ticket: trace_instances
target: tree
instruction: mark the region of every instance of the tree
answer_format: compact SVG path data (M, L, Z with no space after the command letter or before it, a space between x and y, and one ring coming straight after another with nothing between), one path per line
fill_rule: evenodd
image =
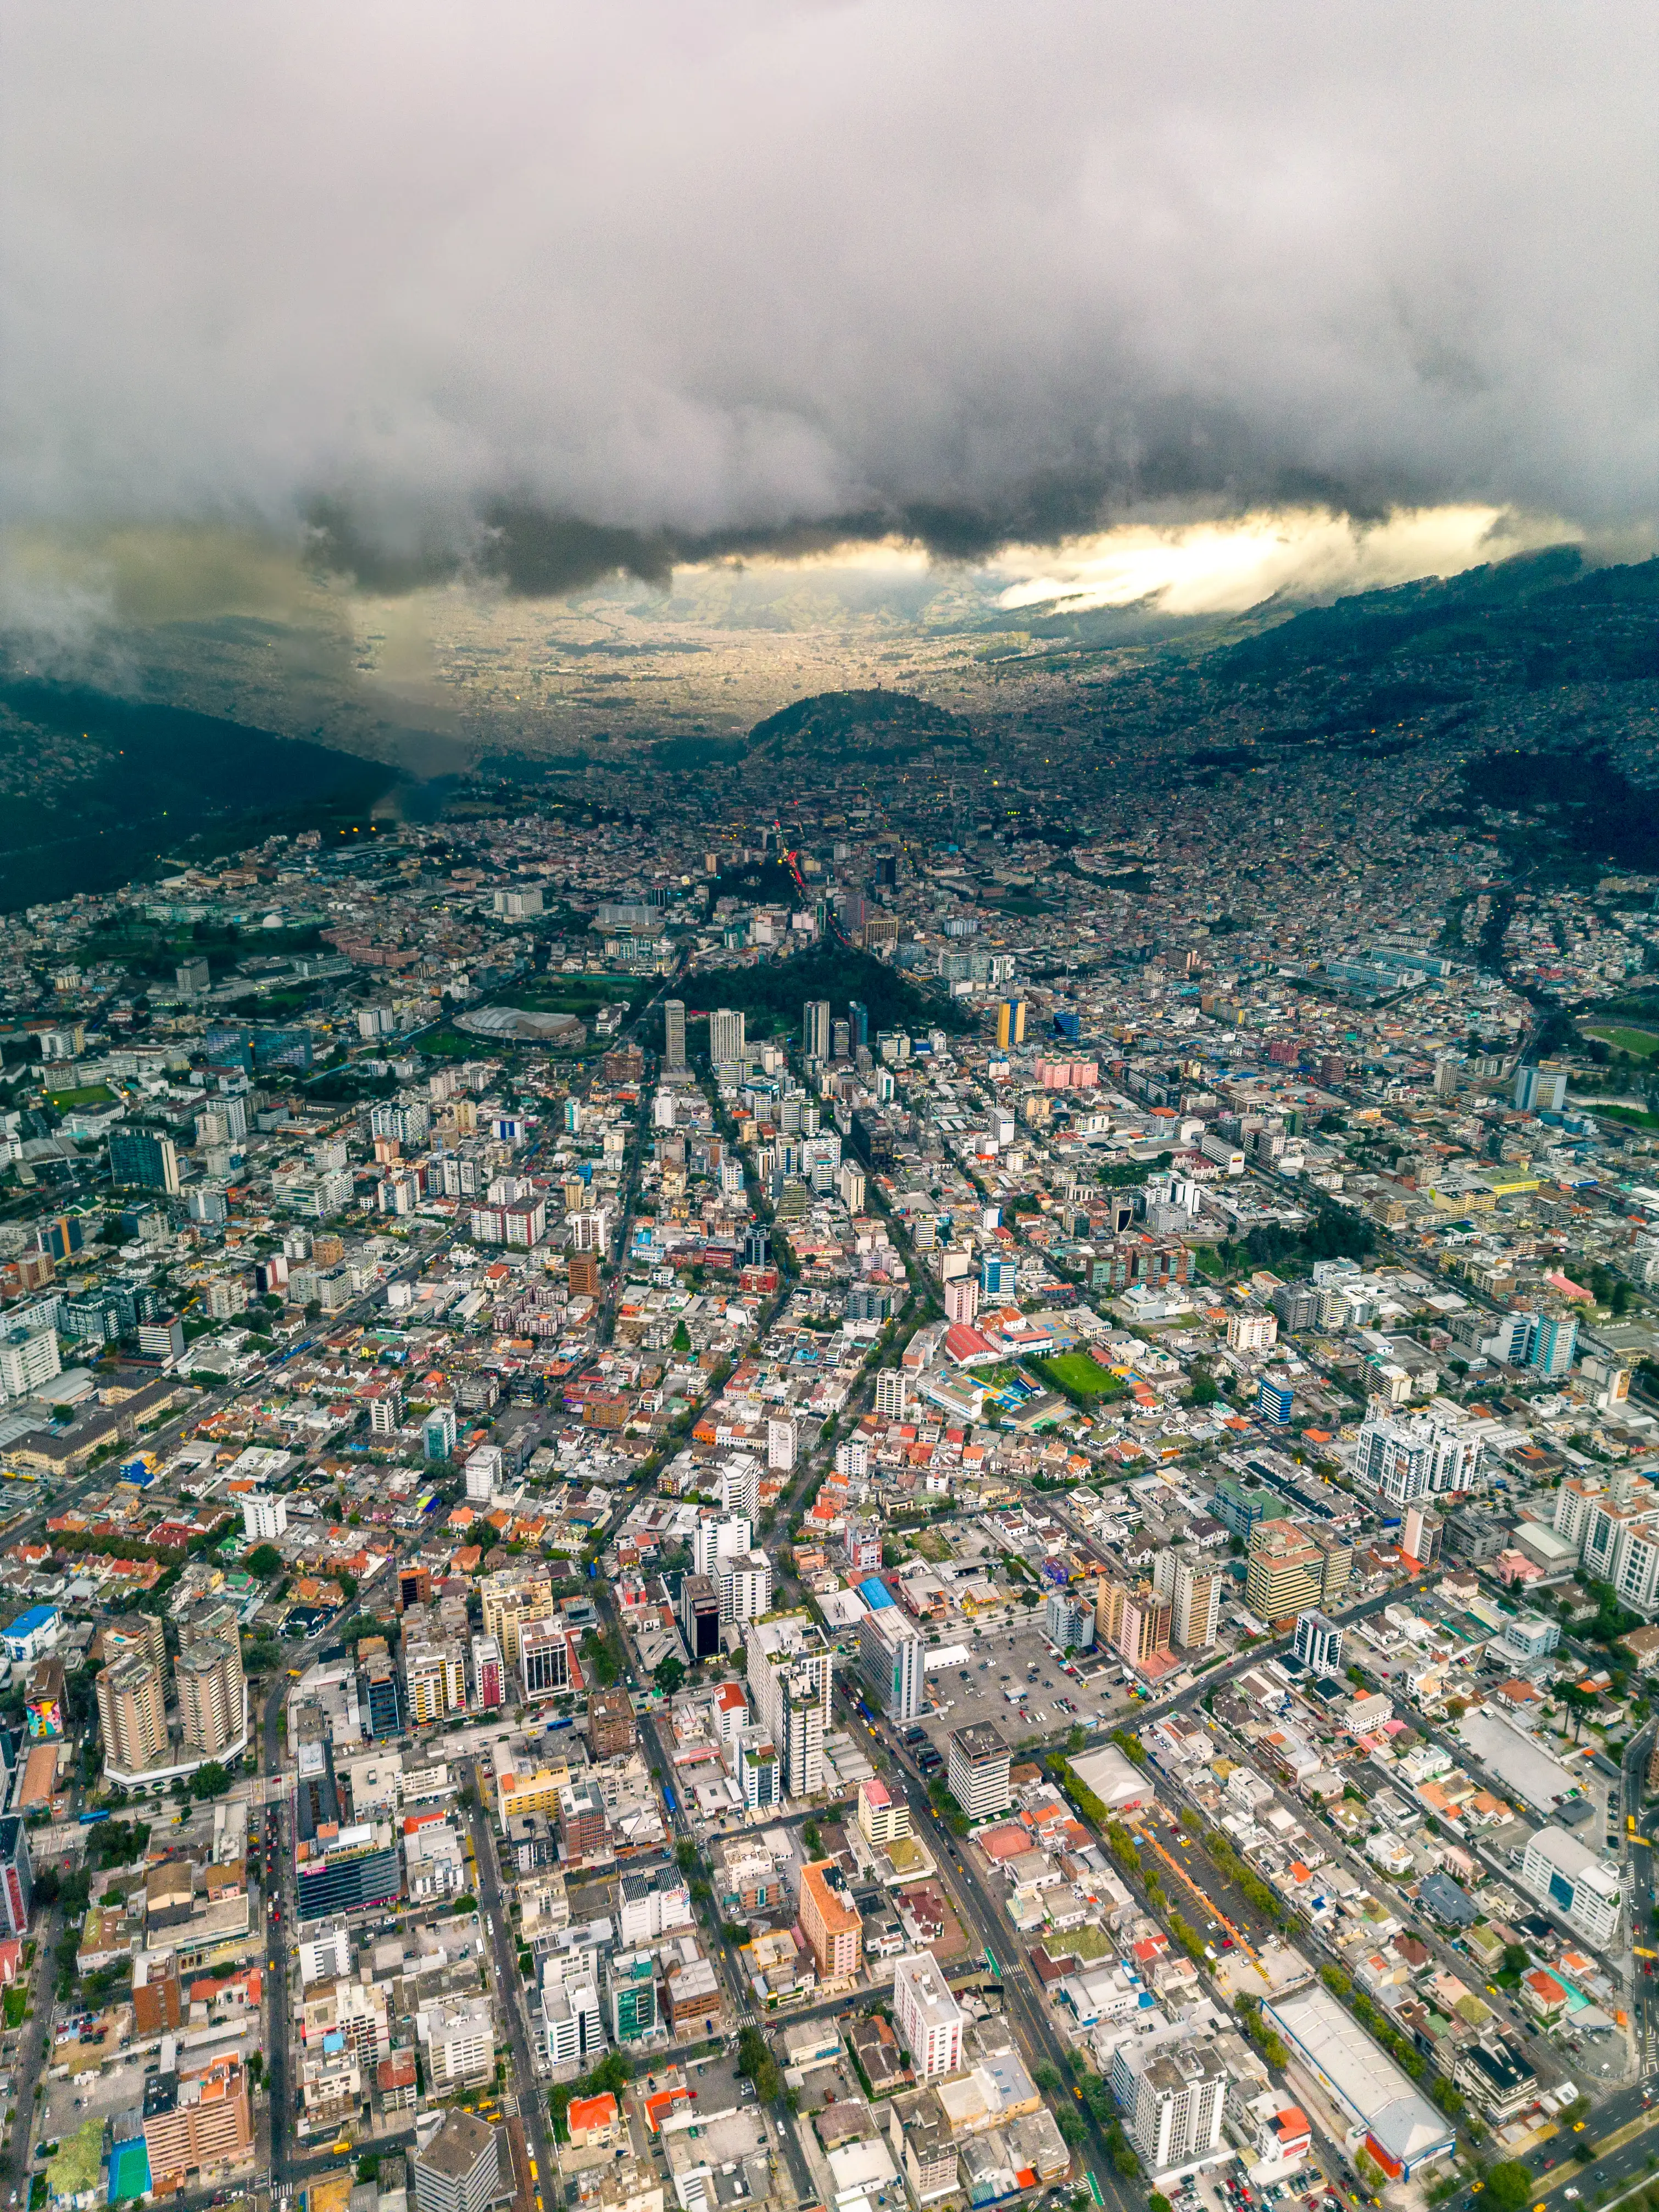
M1485 2192L1492 2212L1522 2212L1534 2196L1534 2178L1522 2161L1511 2159L1495 2165L1486 2173Z
M229 1789L231 1778L224 1765L217 1761L209 1761L198 1769L190 1779L190 1788L192 1795L199 1800L205 1801L222 1795Z
M1529 1963L1529 1955L1524 1946L1518 1944L1505 1945L1503 1955L1503 1969L1505 1972L1519 1975L1526 1971Z
M1160 2192L1152 2191L1148 2198L1148 2212L1173 2212L1173 2209L1169 2199Z
M266 1579L279 1571L283 1565L282 1553L269 1542L260 1544L247 1555L245 1565L248 1571L260 1579Z
M685 1669L678 1660L671 1656L661 1660L653 1673L653 1681L665 1696L672 1696L681 1685L684 1679Z

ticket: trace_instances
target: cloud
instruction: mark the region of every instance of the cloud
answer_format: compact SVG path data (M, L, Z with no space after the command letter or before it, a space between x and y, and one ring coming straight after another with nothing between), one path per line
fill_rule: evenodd
M1591 535L1645 528L1659 507L1651 132L1659 59L1652 10L1619 0L1592 8L1210 6L884 4L399 4L35 8L4 0L0 137L0 520L25 532L202 528L276 539L385 589L459 574L547 593L617 568L660 580L679 562L899 534L956 559L1078 538L1154 506L1166 520L1310 508L1365 519L1446 505L1557 515Z

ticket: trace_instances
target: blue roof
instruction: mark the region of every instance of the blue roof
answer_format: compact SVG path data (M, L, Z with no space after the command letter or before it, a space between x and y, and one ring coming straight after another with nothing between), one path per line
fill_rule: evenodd
M889 1587L878 1577L872 1576L860 1583L859 1592L872 1610L895 1607L896 1601Z
M58 1617L58 1608L48 1605L38 1605L29 1609L10 1624L5 1633L9 1636L27 1636L45 1626Z

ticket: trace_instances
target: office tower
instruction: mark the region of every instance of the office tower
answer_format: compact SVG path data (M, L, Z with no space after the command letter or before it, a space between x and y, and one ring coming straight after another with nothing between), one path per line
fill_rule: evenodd
M878 1417L886 1419L902 1420L905 1418L908 1400L908 1379L901 1368L889 1368L878 1370L875 1387L875 1410Z
M805 1057L810 1060L823 1061L829 1059L830 1052L830 1002L827 1000L810 1000L803 1003L803 1049Z
M452 2110L424 2149L416 2151L414 2163L416 2212L486 2212L489 2206L514 2193L512 2184L503 2182L497 2130L470 2112Z
M863 1002L854 1000L848 1002L848 1025L850 1048L854 1057L860 1048L867 1050L870 1042L870 1028L867 1007Z
M112 1182L116 1188L155 1188L172 1197L179 1195L180 1188L175 1146L169 1137L139 1128L118 1127L109 1132L109 1157Z
M744 1247L744 1265L765 1268L772 1263L769 1248L769 1228L764 1224L757 1224L750 1229L745 1237Z
M737 1062L742 1059L745 1047L745 1017L743 1012L720 1008L710 1016L710 1060L714 1066Z
M1567 1072L1538 1066L1522 1065L1516 1068L1513 1099L1517 1110L1536 1114L1563 1111L1566 1104Z
M947 1319L954 1324L971 1326L978 1315L980 1293L978 1284L968 1276L959 1276L945 1282L943 1287L943 1301Z
M686 1065L685 1045L685 1006L683 1000L672 999L665 1001L665 1070L671 1073L684 1072Z
M206 1638L184 1645L174 1662L174 1676L183 1741L186 1752L199 1752L212 1759L246 1737L246 1687L238 1639L234 1635Z
M168 1748L163 1679L161 1667L151 1659L132 1656L102 1669L96 1679L95 1688L106 1764L123 1774L131 1774L164 1763Z
M1218 1626L1222 1575L1198 1556L1188 1559L1180 1549L1172 1548L1159 1553L1153 1565L1153 1587L1159 1595L1169 1600L1171 1610L1171 1635L1176 1644L1183 1650L1206 1649L1214 1642Z
M843 1063L851 1058L850 1032L847 1021L837 1019L831 1023L831 1058L838 1063Z
M398 1572L398 1611L402 1613L416 1607L423 1607L431 1601L431 1570L424 1565L410 1563L401 1566Z
M1006 1050L1024 1042L1027 1008L1023 1000L1000 1002L997 1011L996 1040L999 1049Z
M980 1288L981 1296L988 1300L1011 1298L1017 1295L1018 1272L1016 1261L1011 1257L988 1255L981 1261Z
M579 1253L571 1255L568 1266L568 1286L571 1298L598 1297L601 1287L599 1259L594 1253Z
M526 1699L539 1698L580 1686L573 1670L570 1632L556 1618L545 1617L521 1622L519 1628L519 1662Z
M362 1705L368 1736L377 1741L402 1733L402 1704L396 1667L380 1638L374 1638L359 1646ZM381 1644L380 1650L368 1654L364 1647L370 1642Z
M860 1672L873 1699L891 1720L912 1723L919 1717L925 1701L926 1640L918 1628L895 1606L884 1606L866 1612L859 1620L859 1659Z
M710 1575L693 1573L683 1577L680 1590L680 1626L689 1653L694 1663L717 1655L720 1648L719 1592Z
M448 1459L454 1449L459 1435L459 1426L454 1411L450 1405L441 1405L433 1408L425 1419L422 1431L424 1456L429 1461L441 1461Z
M916 2079L926 2080L954 2073L962 2066L964 2014L932 1954L923 1952L902 1957L894 1963L892 1987L894 2020L901 2047L908 2051Z
M995 1728L985 1723L975 1723L954 1731L950 1740L948 1774L951 1794L969 1821L979 1821L1006 1808L1011 1802L1011 1752Z
M1404 1507L1428 1497L1471 1490L1474 1486L1480 1468L1481 1446L1478 1439L1425 1415L1377 1414L1362 1425L1354 1464L1355 1481L1392 1505Z
M1257 1523L1251 1531L1246 1602L1252 1613L1269 1623L1291 1620L1301 1612L1328 1607L1346 1590L1352 1567L1352 1545L1334 1533L1281 1520Z
M605 1966L605 1990L609 2029L618 2045L636 2041L652 2033L658 2026L659 2012L654 1954L648 1950L612 1954Z
M801 1875L799 1926L812 1951L820 1981L845 1981L857 1974L861 1950L861 1917L848 1892L840 1868L832 1861L809 1863Z
M1294 1656L1317 1675L1334 1674L1342 1662L1343 1630L1318 1611L1309 1611L1297 1616L1294 1633Z
M1553 1380L1570 1373L1575 1352L1578 1322L1577 1315L1560 1316L1539 1314L1531 1317L1526 1364L1529 1370Z

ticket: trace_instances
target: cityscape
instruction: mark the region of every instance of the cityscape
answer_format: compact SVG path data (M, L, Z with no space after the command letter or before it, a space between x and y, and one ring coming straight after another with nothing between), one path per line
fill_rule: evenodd
M0 5L0 2212L1659 2212L1659 493L1652 429L1655 40L1635 6L1137 10L1117 0L447 8Z

